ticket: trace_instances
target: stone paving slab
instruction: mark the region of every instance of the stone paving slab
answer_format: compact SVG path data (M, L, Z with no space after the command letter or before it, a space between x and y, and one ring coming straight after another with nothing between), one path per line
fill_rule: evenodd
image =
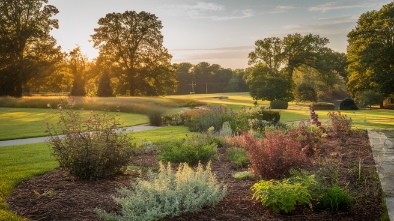
M376 164L377 172L378 173L382 188L386 195L386 199L385 199L387 207L390 220L394 221L394 130L368 130L369 139L372 149L373 156Z

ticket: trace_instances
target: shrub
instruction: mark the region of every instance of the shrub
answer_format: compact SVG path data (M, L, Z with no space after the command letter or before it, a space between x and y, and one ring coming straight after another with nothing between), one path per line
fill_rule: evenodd
M243 172L238 172L234 174L233 175L234 178L236 179L245 180L252 179L256 176L254 174L248 171L241 171Z
M226 158L236 165L238 167L243 167L247 166L250 162L248 157L244 150L237 148L228 148L226 152Z
M288 107L288 103L287 101L277 100L272 100L274 101L270 101L270 108L273 109L287 109Z
M349 98L347 98L343 100L340 104L340 110L357 110L359 109L355 103L353 99Z
M325 189L327 190L323 193L323 197L321 199L321 204L324 208L328 208L335 211L345 211L349 210L352 206L352 199L350 195L338 185L334 184L332 187Z
M278 130L272 131L265 131L265 138L257 139L249 133L245 133L243 136L248 147L247 153L249 157L251 168L255 173L260 175L263 179L278 179L287 176L291 168L302 168L311 164L311 162L304 151L302 151L302 145L301 140L291 133L285 133Z
M97 96L100 97L112 97L113 95L113 89L112 89L110 76L107 70L105 70L102 75L99 79L97 92Z
M205 138L194 137L194 138L164 142L160 145L158 159L167 162L171 162L176 163L185 162L192 165L196 165L199 162L208 162L211 158L217 154L217 145L214 143L209 143L205 141Z
M317 102L319 103L314 103L310 106L315 110L335 110L335 105L333 103L323 102Z
M163 124L163 117L162 119L163 114L167 111L165 109L157 108L156 109L152 109L147 111L147 113L146 113L149 119L149 124L152 126L162 126Z
M90 116L84 118L80 112L69 109L64 109L59 111L59 121L57 126L51 125L47 123L53 154L59 163L61 168L65 169L72 175L84 179L89 179L102 178L115 175L123 172L130 160L133 153L133 145L128 135L119 130L120 126L116 117L110 115L106 112L91 112ZM63 138L60 134L65 134Z
M211 171L210 164L204 169L200 163L195 171L186 164L181 164L178 168L176 172L173 171L170 163L165 167L160 161L160 168L159 173L155 176L151 176L149 180L138 180L133 186L133 191L127 188L123 188L118 191L121 197L114 197L115 202L122 207L122 215L110 214L97 208L96 211L103 220L129 220L142 221L157 220L166 217L173 217L185 212L196 211L207 206L213 206L223 199L226 193L226 187L219 184L215 176Z
M268 110L261 109L257 111L251 113L249 118L252 119L256 119L262 121L266 121L271 125L277 125L280 120L280 113L281 112L277 111Z
M339 112L329 112L327 115L329 116L332 126L333 132L337 135L344 134L348 134L351 130L352 123L352 119L347 117L347 115L345 114L341 114L341 112L337 111Z
M251 188L254 193L252 198L260 201L263 206L270 207L272 208L274 212L280 212L289 213L295 210L295 205L309 205L311 208L312 206L311 202L312 198L308 190L308 186L304 185L299 182L293 182L289 179L285 179L281 181L269 180L262 180L252 186Z

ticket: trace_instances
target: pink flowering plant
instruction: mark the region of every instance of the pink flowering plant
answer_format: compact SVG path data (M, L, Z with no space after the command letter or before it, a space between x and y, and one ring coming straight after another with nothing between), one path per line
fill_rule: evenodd
M50 137L50 142L54 155L58 161L61 168L67 171L72 175L82 179L95 179L109 177L124 172L132 157L134 145L130 137L121 129L119 121L117 117L111 115L107 112L100 112L92 111L88 113L71 109L74 104L71 102L64 102L58 106L59 111L55 114L59 117L57 124L53 124L47 123L47 127Z

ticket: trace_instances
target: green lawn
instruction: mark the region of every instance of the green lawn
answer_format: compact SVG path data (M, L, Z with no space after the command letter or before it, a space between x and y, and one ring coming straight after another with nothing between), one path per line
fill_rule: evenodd
M51 109L25 108L0 108L0 140L6 140L13 139L34 137L47 136L45 122L47 121L52 123L56 122L56 118L53 117L57 110ZM130 126L148 123L148 116L140 114L120 113L115 113L118 114L121 122L126 126Z

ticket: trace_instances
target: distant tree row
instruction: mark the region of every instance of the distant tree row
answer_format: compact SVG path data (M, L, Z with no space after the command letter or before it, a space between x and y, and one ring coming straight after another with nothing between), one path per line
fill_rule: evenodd
M330 42L327 38L312 34L302 35L298 33L288 35L282 38L272 37L255 41L255 50L249 53L249 67L245 70L234 70L223 68L218 65L204 62L194 65L189 63L171 64L171 56L163 45L162 23L155 15L145 12L126 11L122 13L109 13L98 20L98 26L91 37L95 48L99 49L99 56L90 61L78 46L67 53L62 53L54 38L50 34L51 29L58 28L58 21L52 17L58 13L56 7L47 4L48 0L1 0L0 5L0 95L20 97L23 93L42 91L66 92L74 96L96 95L103 96L123 95L136 96L154 96L170 94L207 93L249 91L253 99L274 100L321 101L337 98L342 98L347 95L346 87L352 97L360 97L378 94L382 97L394 95L394 28L394 3L387 4L380 10L362 14L355 28L348 35L349 46L347 54L335 52L326 46Z

